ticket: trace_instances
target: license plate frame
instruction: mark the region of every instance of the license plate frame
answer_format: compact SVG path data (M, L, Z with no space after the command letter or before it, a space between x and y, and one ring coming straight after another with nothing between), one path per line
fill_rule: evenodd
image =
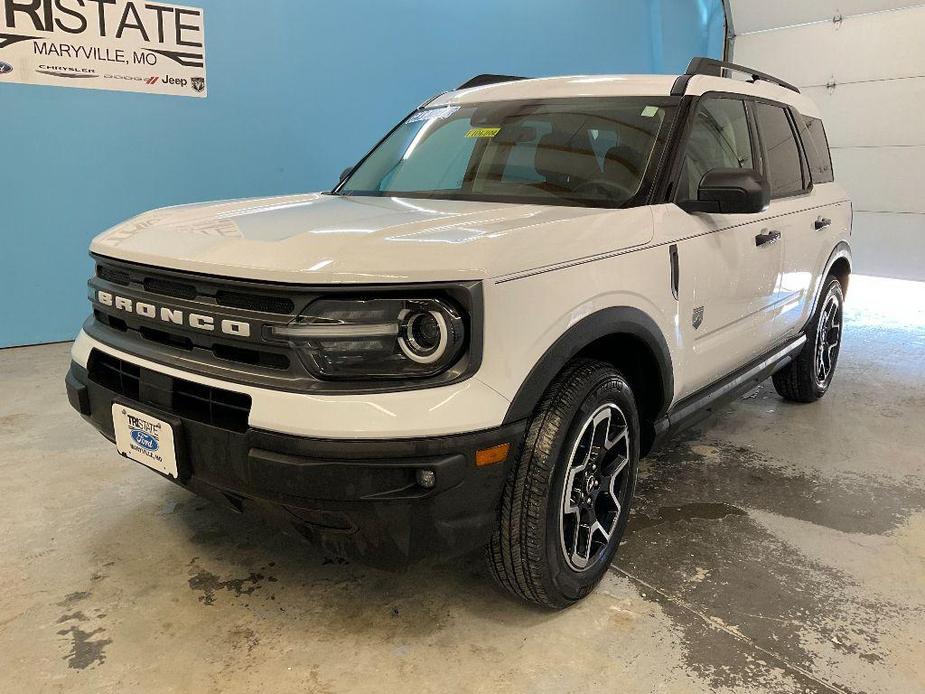
M123 457L143 465L173 480L180 480L180 464L178 452L179 423L114 400L112 404L112 413L114 436L117 450Z

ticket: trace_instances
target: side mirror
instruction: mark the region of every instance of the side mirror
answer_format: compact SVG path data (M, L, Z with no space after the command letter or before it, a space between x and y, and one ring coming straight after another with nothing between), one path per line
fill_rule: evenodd
M339 178L339 182L343 182L353 171L355 167L351 166L344 169L341 173Z
M680 206L688 212L702 212L726 214L751 214L763 212L770 204L770 188L766 179L753 169L729 168L717 168L709 171L702 177L698 190L698 199L694 201L686 201Z

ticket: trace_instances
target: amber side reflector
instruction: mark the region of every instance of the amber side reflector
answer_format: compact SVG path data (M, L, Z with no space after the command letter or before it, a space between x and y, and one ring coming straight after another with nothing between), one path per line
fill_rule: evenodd
M480 467L504 462L507 458L509 453L510 447L510 443L505 443L490 448L477 451L475 456L476 466Z

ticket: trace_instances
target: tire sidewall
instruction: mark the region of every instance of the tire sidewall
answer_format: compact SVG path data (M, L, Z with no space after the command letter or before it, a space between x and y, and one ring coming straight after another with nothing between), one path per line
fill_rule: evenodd
M592 591L609 567L617 550L628 519L631 501L634 493L639 459L639 423L634 397L628 384L617 372L604 372L577 396L569 408L571 420L563 424L555 436L556 441L550 452L556 461L552 470L546 506L545 539L546 564L549 568L548 579L551 584L547 592L551 595L562 595L570 602L577 601ZM569 453L573 448L586 420L602 405L607 403L616 404L625 417L629 430L628 494L610 544L605 551L593 565L579 572L571 568L563 555L560 540L560 505L569 462Z
M810 372L809 376L817 398L821 398L828 390L833 380L841 352L841 344L844 328L844 297L841 284L837 278L831 276L822 293L820 302L814 317L812 328L809 335L810 361ZM838 350L825 382L820 385L816 378L816 370L815 360L818 337L818 329L824 308L833 292L837 297L841 325L840 329Z

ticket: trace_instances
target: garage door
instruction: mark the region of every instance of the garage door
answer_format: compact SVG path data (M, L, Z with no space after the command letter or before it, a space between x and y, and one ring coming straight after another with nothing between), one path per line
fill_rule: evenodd
M759 3L752 0L731 0L733 39L731 61L775 74L795 84L818 104L824 114L838 180L851 192L855 207L855 272L898 278L925 280L925 195L921 193L925 171L925 76L925 4L898 0L867 0L800 2Z

